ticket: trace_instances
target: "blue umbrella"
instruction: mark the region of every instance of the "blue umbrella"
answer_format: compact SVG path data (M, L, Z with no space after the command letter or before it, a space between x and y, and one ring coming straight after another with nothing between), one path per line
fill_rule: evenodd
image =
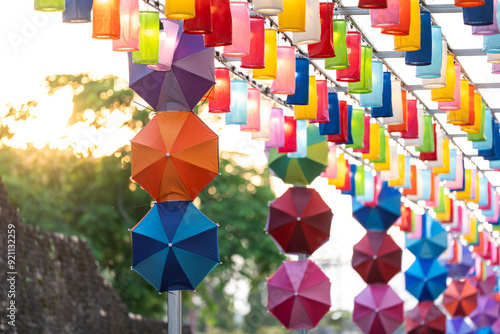
M378 195L377 205L373 206L365 206L356 200L355 196L352 197L352 205L353 217L366 229L384 231L390 228L401 215L401 193L397 189L389 187L387 182L383 182L381 189Z
M426 214L422 216L422 226L421 224L422 231L421 238L412 238L406 237L406 246L408 250L418 257L423 258L436 258L447 249L447 233L440 223L433 219L431 217L427 212Z
M131 231L133 263L133 268L160 292L176 290L194 290L199 283L220 263L218 249L217 226L204 215L190 201L171 201L157 203Z
M446 334L474 334L475 330L466 322L464 317L453 317L455 318L447 319L446 324Z
M427 259L417 258L416 260L405 273L406 286L406 290L416 297L419 301L432 300L436 299L446 288L447 270L438 263L436 259Z

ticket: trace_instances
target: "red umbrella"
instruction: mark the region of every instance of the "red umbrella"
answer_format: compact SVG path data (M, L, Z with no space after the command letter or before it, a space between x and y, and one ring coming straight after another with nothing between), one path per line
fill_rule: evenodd
M392 289L389 285L381 284L370 284L357 296L355 297L354 302L353 320L365 334L378 334L393 333L403 322L404 313L403 312L403 302L399 297Z
M266 230L272 237L281 250L286 253L300 253L310 255L329 239L330 233L331 222L333 214L329 207L323 200L317 191L311 188L301 187L291 187L280 197L275 200L271 203L267 223Z
M267 302L270 313L274 315L287 329L310 329L316 327L320 320L328 311L331 305L330 296L330 289L331 285L329 279L316 264L309 260L301 260L299 261L287 261L282 264L275 274L270 277L267 282L268 298Z
M446 315L440 311L438 307L436 307L432 301L424 301L419 303L416 307L407 313L406 318L406 333L411 334L431 334L446 333Z
M402 251L400 247L394 242L392 238L383 231L368 230L366 234L354 247L353 251L352 264L353 268L357 271L366 283L386 283L401 270L401 261Z
M448 286L443 295L443 305L452 317L461 316L468 316L477 306L477 300L478 290L473 286L469 280L453 280Z

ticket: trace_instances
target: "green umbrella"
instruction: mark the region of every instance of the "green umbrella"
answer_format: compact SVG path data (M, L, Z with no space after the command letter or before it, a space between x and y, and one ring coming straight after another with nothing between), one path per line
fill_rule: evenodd
M307 128L307 154L305 158L290 158L285 154L278 153L277 149L271 148L268 153L269 166L272 171L287 184L300 185L308 185L328 166L328 148L327 137L319 134L319 130L317 126L313 124L309 124Z

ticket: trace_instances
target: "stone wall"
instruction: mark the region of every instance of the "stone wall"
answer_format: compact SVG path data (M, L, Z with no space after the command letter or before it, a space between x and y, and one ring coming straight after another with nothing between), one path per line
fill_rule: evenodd
M65 237L61 235L44 232L20 223L18 213L8 204L6 188L0 183L0 315L0 333L35 333L39 334L80 333L153 333L158 334L167 333L167 324L161 321L143 318L129 314L125 305L111 287L107 285L99 274L96 262L86 242L75 237ZM16 254L15 275L10 275L7 260L7 238L9 224L15 224L16 240ZM16 309L15 320L15 327L9 326L8 309L11 300L15 300ZM15 298L8 298L11 285L7 278L15 276ZM189 328L185 328L183 334L190 333Z

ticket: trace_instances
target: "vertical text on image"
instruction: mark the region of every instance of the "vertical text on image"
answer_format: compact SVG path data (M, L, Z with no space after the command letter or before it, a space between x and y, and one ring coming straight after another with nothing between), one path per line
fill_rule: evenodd
M14 224L8 224L7 237L7 277L8 287L9 287L7 296L9 301L7 309L7 318L9 318L8 324L11 326L15 326L16 316L16 277L17 273L16 268L16 232Z

